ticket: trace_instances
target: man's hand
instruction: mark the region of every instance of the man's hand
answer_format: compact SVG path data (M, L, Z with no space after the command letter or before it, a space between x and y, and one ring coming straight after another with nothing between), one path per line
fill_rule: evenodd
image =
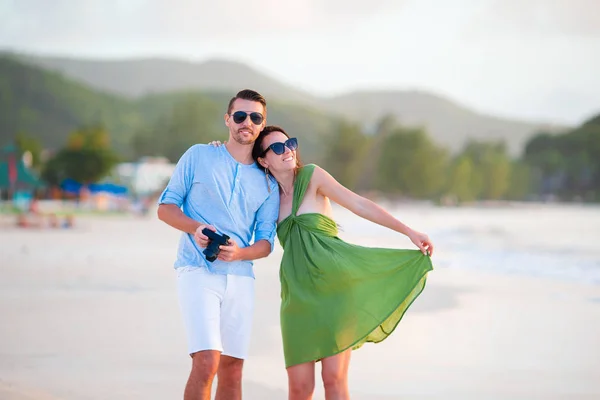
M200 247L205 248L207 247L210 241L210 240L207 236L202 233L203 228L207 228L215 232L216 232L216 228L210 225L201 224L196 230L194 234L194 239Z
M423 254L431 256L433 253L433 244L427 235L416 231L412 231L408 236L413 243L420 249Z
M218 258L220 260L229 262L242 260L241 250L233 239L229 239L228 244L219 246L220 252Z

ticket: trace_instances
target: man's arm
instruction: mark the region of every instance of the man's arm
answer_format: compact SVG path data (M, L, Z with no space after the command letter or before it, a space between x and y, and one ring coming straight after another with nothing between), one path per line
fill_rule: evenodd
M255 229L254 234L254 244L240 249L234 241L229 241L232 243L227 246L220 246L221 252L218 258L225 261L246 260L254 260L266 257L271 253L274 247L274 240L276 232L276 224L279 212L279 192L276 185L271 187L271 192L268 198L261 206L257 212Z
M267 240L260 240L249 246L241 248L232 240L230 240L229 245L222 245L218 248L221 250L217 259L229 262L243 260L250 261L266 257L271 253L271 243Z
M179 230L190 234L194 234L196 240L201 247L206 247L208 243L208 238L200 232L207 226L186 216L181 209L181 207L191 188L193 180L194 168L194 163L198 155L197 147L192 145L182 156L178 162L168 184L159 199L159 204L157 212L158 218L169 225Z
M184 232L191 234L195 234L197 230L201 225L200 223L186 216L182 211L180 207L174 204L165 204L163 203L158 206L157 214L159 219L172 227Z
M250 246L241 249L242 257L243 260L254 260L266 257L271 253L271 243L267 240L262 239L256 242Z

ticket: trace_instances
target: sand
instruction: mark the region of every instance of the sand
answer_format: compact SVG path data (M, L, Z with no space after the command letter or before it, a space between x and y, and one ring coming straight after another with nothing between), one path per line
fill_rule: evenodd
M0 400L68 400L181 399L190 364L176 297L173 263L178 233L156 220L118 217L81 217L73 230L26 230L0 226ZM353 354L350 376L352 399L600 399L600 286L542 278L438 267L430 274L427 287L391 337L379 345L368 344ZM281 252L279 246L270 257L256 262L257 300L251 351L244 370L244 399L286 399L286 381L278 322L279 291L278 268ZM360 239L358 232L348 232L349 238ZM320 383L315 398L323 398ZM352 227L351 219L341 223Z

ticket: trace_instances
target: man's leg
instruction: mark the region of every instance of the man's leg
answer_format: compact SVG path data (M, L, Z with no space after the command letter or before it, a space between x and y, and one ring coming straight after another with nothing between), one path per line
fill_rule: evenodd
M242 398L242 384L241 386L242 379L243 359L240 359L228 356L222 355L220 361L218 369L218 378L217 391L215 400L238 400Z
M192 369L185 388L184 396L184 400L210 400L211 396L211 390L213 381L219 367L220 352L213 350L206 350L191 354L192 360Z
M242 396L242 378L243 360L247 357L252 325L254 306L254 278L227 274L227 285L221 308L221 335L223 346L223 351L218 371L218 382L216 400L240 400Z
M183 267L177 269L178 277L178 286L180 305L186 329L188 344L188 351L192 359L192 369L184 393L184 400L210 400L212 383L219 367L220 357L222 350L220 327L221 323L221 303L226 285L226 277L222 275L215 275L211 274L203 268Z

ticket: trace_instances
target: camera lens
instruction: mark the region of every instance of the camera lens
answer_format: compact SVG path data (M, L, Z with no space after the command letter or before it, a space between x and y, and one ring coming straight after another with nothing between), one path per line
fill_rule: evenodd
M216 260L220 251L219 247L219 243L212 241L209 245L203 252L205 254L206 258L209 262L212 262Z

